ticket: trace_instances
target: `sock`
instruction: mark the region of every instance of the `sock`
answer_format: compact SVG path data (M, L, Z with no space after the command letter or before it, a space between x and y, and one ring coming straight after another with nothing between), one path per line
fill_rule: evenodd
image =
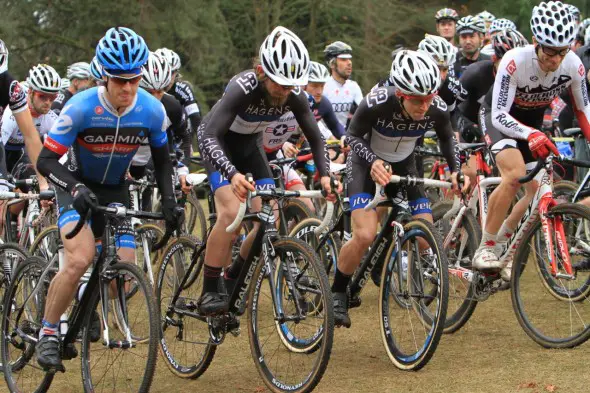
M497 241L500 243L507 242L514 232L514 228L510 228L507 224L506 220L502 225L498 233L497 237Z
M234 280L237 279L245 262L245 261L239 254L238 256L225 272L225 278Z
M42 321L42 327L39 333L39 339L40 339L44 336L56 336L58 335L59 323L53 324L50 323L44 319Z
M205 264L204 269L203 291L202 292L203 294L207 292L219 292L218 285L222 269L221 267L212 267Z
M335 273L335 277L331 288L333 293L345 293L347 289L349 283L351 279L351 275L348 275L343 273L337 268Z
M493 247L496 245L497 241L497 235L495 234L491 234L487 232L484 230L482 233L482 237L480 245L480 247Z

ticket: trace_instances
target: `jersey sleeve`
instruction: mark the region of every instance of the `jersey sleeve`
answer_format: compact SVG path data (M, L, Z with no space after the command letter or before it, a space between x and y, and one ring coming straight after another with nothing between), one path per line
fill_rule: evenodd
M215 104L211 111L202 122L197 133L197 137L200 151L204 158L210 162L216 170L229 180L238 172L234 165L231 163L221 143L221 139L228 131L236 117L241 107L248 104L251 100L251 95L258 86L258 82L256 75L253 71L249 71L237 75L229 82L221 99Z
M493 88L491 108L491 118L493 126L504 135L517 139L525 140L535 129L521 123L510 114L510 110L514 101L517 87L517 78L520 68L525 68L524 64L517 64L513 51L509 51L502 59L498 68Z
M79 106L72 103L65 106L62 110L59 116L53 125L44 143L44 147L60 156L63 156L74 142L81 128L83 121L83 113Z
M20 83L16 80L12 80L9 85L9 101L8 99L9 107L14 114L21 112L27 109L27 104L26 95L24 89Z
M53 102L51 106L51 110L53 110L56 114L60 113L64 105L65 97L66 99L64 92L60 91L57 96L55 100Z
M308 99L301 88L297 88L297 92L292 92L289 101L291 104L291 108L298 124L310 145L316 165L321 176L329 176L329 170L330 160L325 145L325 140L320 131L317 123L311 111Z
M361 89L359 85L355 81L355 90L353 98L354 102L357 106L359 105L363 98L362 90Z
M2 114L1 127L1 133L2 145L6 145L7 142L11 137L18 129L18 125L11 110L7 110Z
M160 147L167 144L168 140L166 131L168 122L165 110L163 105L159 101L154 107L153 114L153 118L150 129L149 134L149 141L151 147Z
M378 88L370 92L360 103L351 121L346 134L346 143L350 146L352 151L358 156L371 164L378 158L371 148L369 141L365 140L365 136L370 133L374 118L374 112L382 105L386 104L392 98L388 97L389 93L387 88Z
M580 59L576 57L575 61L573 62L572 83L569 88L569 92L572 98L573 110L577 118L580 127L587 140L590 141L590 105L586 80L586 71Z
M437 135L442 154L443 154L449 166L450 172L456 172L460 167L459 149L451 123L450 114L443 100L439 97L435 97L433 104L437 107L437 113L435 125L435 131Z

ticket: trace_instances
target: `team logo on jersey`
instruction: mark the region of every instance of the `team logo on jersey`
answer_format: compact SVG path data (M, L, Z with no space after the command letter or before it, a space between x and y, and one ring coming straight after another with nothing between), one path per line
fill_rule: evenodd
M96 106L94 109L95 114L100 115L102 115L104 112L104 108L101 106Z
M585 69L583 65L581 63L578 70L580 76L583 77L584 77L585 71Z
M10 97L10 101L14 103L20 102L20 101L25 99L25 94L24 90L18 81L14 80L10 85L9 90Z
M266 130L267 133L272 133L273 135L278 137L294 131L296 127L294 126L289 127L285 124L280 124L275 127L268 127Z
M135 109L135 112L139 113L140 112L143 110L143 106L142 105L138 105Z
M54 124L52 128L51 133L60 135L68 133L72 129L73 123L72 118L68 115L64 113L69 106L62 111L58 119Z
M506 68L507 72L511 75L516 71L516 67L517 68L514 60L511 60L509 64L508 64Z
M536 82L539 80L538 76L534 75L533 74L530 78L531 81Z

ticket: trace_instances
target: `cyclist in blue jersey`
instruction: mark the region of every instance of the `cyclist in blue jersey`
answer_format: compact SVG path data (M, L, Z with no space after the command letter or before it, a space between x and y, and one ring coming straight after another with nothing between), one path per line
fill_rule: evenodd
M142 37L126 27L110 28L96 47L96 55L103 69L104 86L90 89L75 95L66 105L49 133L37 163L38 170L57 186L57 203L59 210L59 226L65 251L65 264L52 281L47 295L45 312L36 349L38 362L44 370L64 371L60 355L60 341L57 335L60 316L70 304L83 274L91 263L95 254L94 239L100 237L104 228L104 216L93 214L90 226L86 226L72 239L66 239L64 235L71 231L81 217L85 217L95 204L106 205L117 202L128 205L128 192L124 182L125 175L133 157L140 146L149 144L155 165L157 183L162 196L162 206L167 228L176 228L178 224L174 210L176 206L171 180L172 172L168 151L164 108L160 102L146 92L138 89L141 78L141 66L147 61L149 50ZM118 227L116 241L121 260L129 261L134 259L134 239L128 222ZM67 151L67 161L59 161Z

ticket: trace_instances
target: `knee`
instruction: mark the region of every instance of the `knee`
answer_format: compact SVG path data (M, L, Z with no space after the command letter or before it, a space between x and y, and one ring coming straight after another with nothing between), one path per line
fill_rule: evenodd
M76 281L79 280L86 271L92 262L94 256L94 252L90 253L85 251L81 249L70 251L66 251L65 256L65 263L61 270L63 274Z
M239 205L235 204L229 204L220 209L218 209L216 225L222 225L224 228L230 225L235 219L238 213L239 209Z
M363 252L370 246L374 239L376 235L375 230L367 227L368 228L355 228L351 241L355 243L357 249Z
M502 184L503 184L516 194L518 190L522 186L519 182L520 178L525 176L526 172L524 168L512 168L502 173Z

